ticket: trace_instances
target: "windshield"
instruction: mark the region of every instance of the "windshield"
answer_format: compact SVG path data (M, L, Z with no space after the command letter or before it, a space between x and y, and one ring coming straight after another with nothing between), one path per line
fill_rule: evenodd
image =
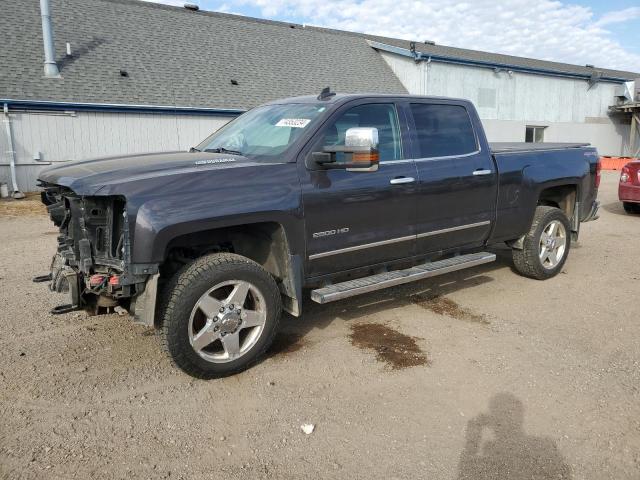
M326 106L315 104L284 104L280 105L269 105L255 108L240 116L213 134L195 148L200 151L204 151L242 155L257 161L279 161L283 153L301 136L305 129L309 128L320 116L322 112L326 110Z

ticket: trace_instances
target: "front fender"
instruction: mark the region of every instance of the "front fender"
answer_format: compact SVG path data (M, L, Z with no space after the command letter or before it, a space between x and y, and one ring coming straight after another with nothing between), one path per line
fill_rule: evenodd
M131 236L131 257L133 263L157 263L163 261L167 246L174 238L195 232L260 222L276 222L282 225L292 243L291 247L297 250L304 249L295 240L303 241L302 212L300 185L294 164L274 164L239 168L232 168L207 172L193 172L172 177L170 182L161 177L152 183L148 181L140 185L133 183L123 193L126 199Z
M212 217L210 211L202 211L199 215L194 212L167 213L169 205L157 205L153 206L145 205L138 212L135 224L132 259L133 263L161 263L165 258L168 246L175 238L194 233L212 230L236 227L268 222L281 224L290 242L291 254L300 253L303 247L296 239L302 238L303 232L300 213L297 209L289 210L271 210L256 212L237 213L232 215L216 216Z

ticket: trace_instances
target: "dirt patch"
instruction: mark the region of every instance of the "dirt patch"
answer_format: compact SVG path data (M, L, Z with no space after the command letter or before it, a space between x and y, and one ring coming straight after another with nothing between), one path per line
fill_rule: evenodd
M464 320L487 325L490 323L485 315L477 314L465 308L458 305L454 300L438 295L427 296L418 294L411 297L413 303L440 315L445 315L460 320Z
M393 369L401 369L416 366L429 364L428 359L424 352L420 349L416 342L416 338L403 334L382 324L370 323L356 324L351 326L352 332L350 335L352 345L362 349L370 349L375 351L377 360L386 363Z
M280 332L276 334L273 342L267 352L268 357L279 355L287 355L298 351L306 345L306 341L302 335L296 333L286 332Z
M4 199L0 200L0 217L14 217L32 216L47 215L46 207L41 202L39 194L35 193L29 193L26 198L18 200L10 199Z

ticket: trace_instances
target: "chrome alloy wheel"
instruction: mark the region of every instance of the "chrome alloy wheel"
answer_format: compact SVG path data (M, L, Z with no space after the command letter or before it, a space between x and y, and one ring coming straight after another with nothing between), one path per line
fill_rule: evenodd
M539 258L542 265L545 269L553 269L561 262L565 254L566 250L567 231L563 223L557 220L553 220L545 227L540 237L539 252Z
M189 341L193 349L205 360L215 363L226 363L237 359L250 350L256 343L263 332L267 316L265 300L261 292L251 283L239 280L232 280L217 284L200 297L192 310L189 321Z

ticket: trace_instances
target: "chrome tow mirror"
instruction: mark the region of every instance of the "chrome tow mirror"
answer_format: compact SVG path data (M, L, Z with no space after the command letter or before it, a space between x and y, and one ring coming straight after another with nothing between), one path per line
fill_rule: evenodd
M376 171L379 166L379 156L378 147L379 141L377 128L369 127L355 127L347 129L345 136L345 146L333 145L323 147L323 152L313 152L311 155L311 161L312 165L307 165L312 169L344 169L348 171L361 172L367 172ZM350 157L346 162L336 162L336 153L344 153Z

